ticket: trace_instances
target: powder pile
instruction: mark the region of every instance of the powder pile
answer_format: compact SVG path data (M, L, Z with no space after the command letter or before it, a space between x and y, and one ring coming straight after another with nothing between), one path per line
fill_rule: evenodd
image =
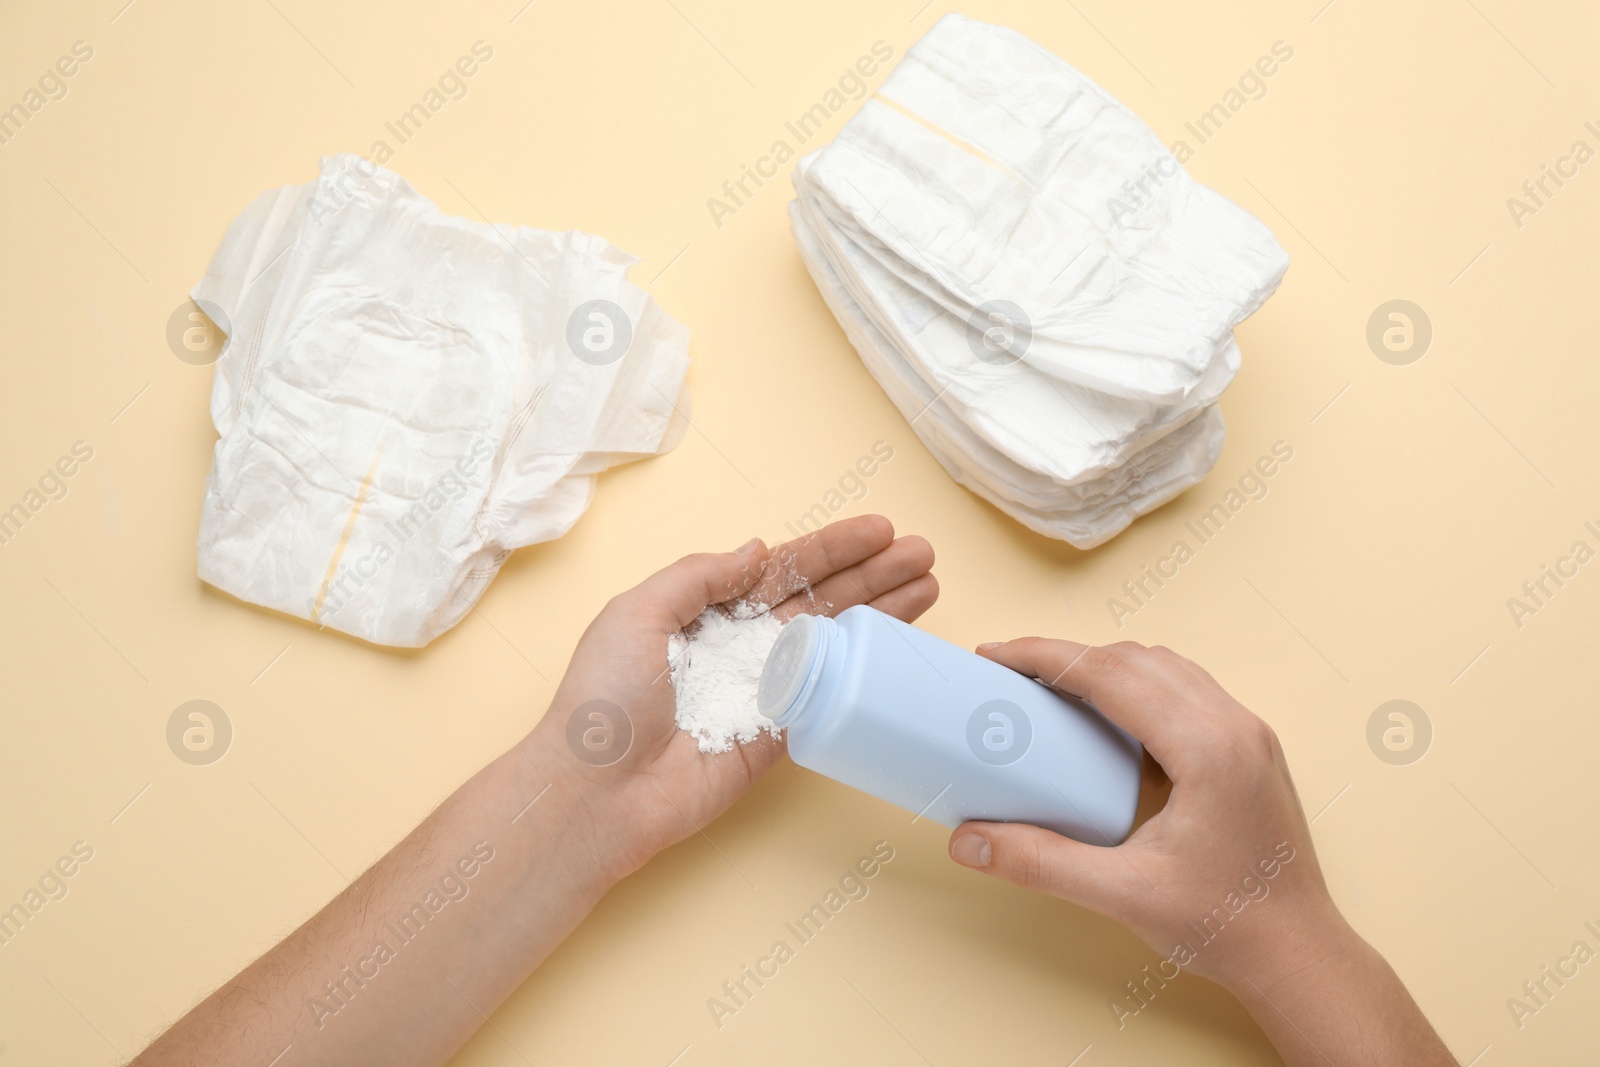
M735 743L753 742L763 729L779 737L779 731L757 708L756 694L762 669L783 625L765 606L740 604L727 614L711 607L701 614L687 636L679 632L668 637L668 659L676 700L676 725L696 738L700 752L719 753L730 751Z

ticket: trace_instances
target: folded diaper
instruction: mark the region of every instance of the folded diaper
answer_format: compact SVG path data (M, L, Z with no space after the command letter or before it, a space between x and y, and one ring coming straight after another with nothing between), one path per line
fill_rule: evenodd
M1224 435L1220 411L1213 405L1096 475L1091 468L1069 485L1020 463L974 434L934 387L906 369L904 355L856 303L822 253L797 204L791 204L791 217L804 259L826 301L865 364L922 441L953 479L1037 532L1087 549L1110 538L1144 512L1159 506L1203 478L1219 457ZM1061 400L1059 425L1028 423L1046 433L1059 428L1068 450L1076 450L1072 429L1093 438L1100 427L1066 399L1070 384L1055 383L1041 390L1035 384L1034 399L1046 403L1052 398Z
M687 426L678 406L687 367L687 331L624 277L634 259L591 234L496 227L445 215L394 173L342 154L325 160L318 181L262 194L236 219L192 297L221 311L230 341L217 365L210 410L219 435L203 500L198 553L200 578L242 599L384 644L419 647L457 623L472 608L513 548L562 536L587 508L600 470L674 447Z
M807 267L869 369L952 477L1041 533L1091 548L1205 476L1219 454L1224 430L1214 405L1240 366L1232 328L1271 295L1287 266L1287 257L1263 224L1191 178L1144 124L1086 77L1014 32L949 14L921 40L832 144L798 162L791 221Z

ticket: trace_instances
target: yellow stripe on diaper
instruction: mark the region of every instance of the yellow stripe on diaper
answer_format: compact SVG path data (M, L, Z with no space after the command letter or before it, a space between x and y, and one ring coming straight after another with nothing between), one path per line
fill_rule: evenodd
M381 457L382 447L380 443L347 518L343 531L334 551L324 579L312 609L312 621L318 621L325 601L330 590L340 561L350 541L354 526L363 507Z
M871 99L888 107L915 122L990 166L1020 180L1020 176L1008 165L998 160L974 145L958 137L896 101L878 92Z

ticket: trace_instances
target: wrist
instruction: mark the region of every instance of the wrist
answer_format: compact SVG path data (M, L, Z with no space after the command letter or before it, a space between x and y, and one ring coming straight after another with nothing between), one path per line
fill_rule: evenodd
M625 830L626 822L613 816L615 786L609 786L595 768L584 766L566 749L563 739L547 730L534 729L505 756L513 764L519 785L516 795L507 805L513 828L531 832L542 828L558 847L564 869L578 891L596 900L641 864L632 861L632 852Z
M1284 987L1305 985L1366 948L1365 943L1348 923L1331 900L1327 899L1276 917L1277 921L1260 929L1254 942L1214 978L1247 1005Z

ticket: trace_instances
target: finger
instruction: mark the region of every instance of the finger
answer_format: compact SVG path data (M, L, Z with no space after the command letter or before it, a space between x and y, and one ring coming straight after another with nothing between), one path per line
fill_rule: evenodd
M846 567L791 598L779 607L781 618L800 612L823 613L831 616L858 604L868 603L929 572L934 560L933 549L925 539L918 536L909 536L896 540L887 547L853 566Z
M652 610L658 609L670 616L677 628L688 626L707 606L744 596L760 579L768 555L760 539L754 539L738 550L726 553L700 553L687 556L656 573L622 597Z
M1069 640L1028 637L978 646L978 653L1016 671L1037 679L1054 688L1088 700L1088 694L1083 684L1089 679L1079 676L1070 676L1073 668L1089 653L1093 646Z
M1089 701L1109 719L1139 739L1169 773L1179 774L1184 752L1192 748L1198 718L1186 713L1185 689L1193 689L1193 681L1141 647L1125 642L1110 646L1092 646L1070 641L1030 637L979 650L980 654L1056 688Z
M1165 646L1150 646L1149 651L1153 657L1171 666L1174 670L1187 676L1198 686L1208 689L1221 691L1221 686L1208 671L1195 662Z
M1121 921L1127 913L1126 904L1132 895L1153 887L1117 848L1094 846L1027 824L968 822L953 831L948 852L956 862L1021 886L1056 896Z
M934 575L929 572L873 600L870 605L878 610L907 622L913 622L934 604L939 594L939 584Z
M798 592L864 560L887 548L894 540L893 525L880 515L866 515L832 523L814 532L774 547L769 554L759 582L751 590L747 598L753 602L775 606Z

